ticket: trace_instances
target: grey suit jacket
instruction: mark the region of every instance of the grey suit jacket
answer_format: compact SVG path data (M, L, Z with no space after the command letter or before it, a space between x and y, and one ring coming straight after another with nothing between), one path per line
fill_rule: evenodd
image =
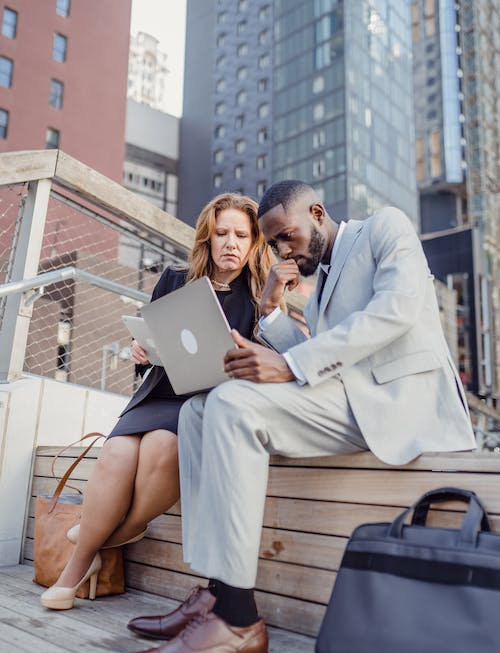
M282 314L259 335L279 352L290 351L311 387L326 382L333 377L341 377L351 407L360 429L370 449L383 461L394 464L405 463L425 451L446 451L472 449L476 446L462 385L443 335L433 281L417 234L405 214L393 207L385 207L363 221L350 220L347 224L318 305L318 286L308 302L304 314L312 336L308 340L286 315Z

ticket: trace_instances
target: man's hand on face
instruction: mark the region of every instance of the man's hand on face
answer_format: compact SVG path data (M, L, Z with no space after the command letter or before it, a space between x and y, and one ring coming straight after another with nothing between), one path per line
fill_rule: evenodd
M259 383L275 383L293 381L295 378L283 357L272 350L244 338L234 328L231 333L235 342L239 348L229 350L224 359L224 370L232 379L244 379Z
M263 290L261 302L261 311L264 316L272 312L280 303L286 288L290 290L295 289L299 282L300 278L300 273L296 261L292 259L287 259L276 264L271 267L270 272Z

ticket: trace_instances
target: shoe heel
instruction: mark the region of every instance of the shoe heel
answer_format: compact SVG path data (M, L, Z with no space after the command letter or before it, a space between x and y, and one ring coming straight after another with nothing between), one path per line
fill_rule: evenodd
M90 600L94 600L96 597L97 584L99 572L96 572L90 576L89 598Z

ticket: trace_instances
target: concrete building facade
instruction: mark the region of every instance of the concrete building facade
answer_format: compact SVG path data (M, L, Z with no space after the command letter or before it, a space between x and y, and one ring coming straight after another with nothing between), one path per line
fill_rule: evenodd
M135 35L131 35L130 42L128 80L128 88L127 93L128 97L138 102L143 103L155 109L163 110L165 99L165 81L168 73L167 62L167 55L158 48L159 41L149 33L139 32Z
M125 112L131 0L88 0L84 2L64 0L12 0L0 3L0 18L2 25L0 36L0 151L58 147L116 181L121 181L125 148L124 144Z

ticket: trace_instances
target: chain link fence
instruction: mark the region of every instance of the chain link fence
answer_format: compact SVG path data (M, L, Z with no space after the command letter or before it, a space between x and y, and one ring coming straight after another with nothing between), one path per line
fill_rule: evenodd
M38 274L71 268L95 275L96 286L83 281L77 275L35 290L30 298L33 307L25 358L24 371L34 374L123 394L131 394L135 385L134 368L128 358L131 338L121 319L122 315L137 315L141 301L99 287L99 280L108 280L144 294L146 302L165 265L185 260L188 254L144 228L139 228L97 208L62 194L54 186L49 200ZM0 190L0 258L1 284L10 281L10 269L15 248L17 227L26 187L21 186Z

